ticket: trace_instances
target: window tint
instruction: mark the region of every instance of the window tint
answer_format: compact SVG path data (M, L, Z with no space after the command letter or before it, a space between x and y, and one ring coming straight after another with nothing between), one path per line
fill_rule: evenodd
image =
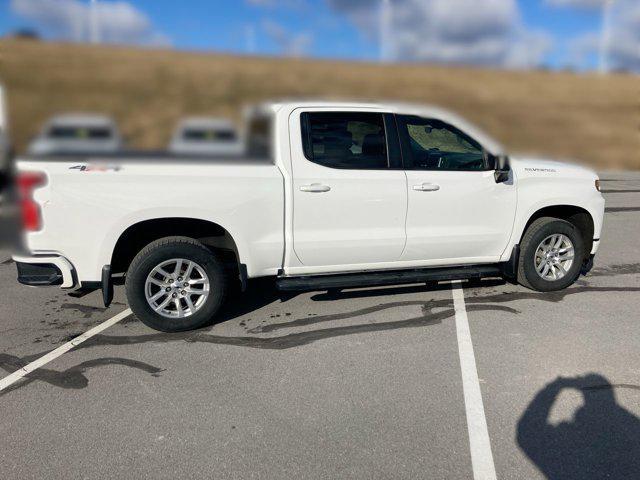
M483 149L476 141L454 127L438 120L432 120L411 116L398 116L398 126L402 140L403 153L409 161L408 169L425 170L449 170L478 171L486 169L485 157Z
M359 169L385 169L389 166L388 162L383 114L351 112L309 112L302 114L303 143L306 157L315 163L332 168Z
M271 145L272 131L272 117L267 115L256 115L251 118L248 123L247 148L247 155L258 158L271 158L272 144Z
M80 127L64 126L66 127L52 127L49 132L49 138L66 139L106 139L111 138L111 132L109 128L93 127L88 128Z
M190 128L183 131L183 139L191 141L218 141L222 142L227 141L236 141L236 133L231 130L207 129L202 129Z

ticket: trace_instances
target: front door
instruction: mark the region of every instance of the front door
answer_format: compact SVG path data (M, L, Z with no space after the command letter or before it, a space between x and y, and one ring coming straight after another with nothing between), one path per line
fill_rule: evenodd
M319 109L295 113L290 118L291 133L293 185L293 241L295 254L304 266L325 266L360 267L364 265L396 261L400 258L405 244L405 223L407 203L406 176L400 167L397 140L391 139L395 144L390 146L387 140L385 118L393 120L392 116L370 111L330 111Z
M516 191L512 180L505 183L495 183L490 157L476 141L457 128L438 120L409 116L398 116L398 125L407 177L408 207L406 231L407 244L401 260L410 261L428 261L433 264L480 263L497 261L507 245L512 230L516 206Z

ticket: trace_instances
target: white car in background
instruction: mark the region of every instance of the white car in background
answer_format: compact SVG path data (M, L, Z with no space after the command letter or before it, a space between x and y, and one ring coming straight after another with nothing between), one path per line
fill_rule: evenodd
M177 126L169 146L169 151L174 154L193 155L240 155L244 153L244 144L233 123L227 119L211 117L190 117L182 120Z
M123 140L113 119L104 115L81 113L71 113L56 116L47 121L40 133L29 145L28 151L29 155L49 155L81 153L115 153L123 148Z

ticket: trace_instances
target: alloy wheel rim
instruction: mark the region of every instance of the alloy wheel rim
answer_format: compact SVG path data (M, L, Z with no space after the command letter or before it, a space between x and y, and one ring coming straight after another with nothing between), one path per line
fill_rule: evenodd
M563 234L553 234L545 238L538 246L535 253L534 261L536 271L541 278L548 281L553 281L561 279L565 277L570 269L574 261L575 250L570 238Z
M147 276L145 283L145 297L150 307L161 316L168 318L183 318L191 316L200 310L206 302L211 288L210 281L204 269L197 263L186 259L176 258L164 261L154 267Z

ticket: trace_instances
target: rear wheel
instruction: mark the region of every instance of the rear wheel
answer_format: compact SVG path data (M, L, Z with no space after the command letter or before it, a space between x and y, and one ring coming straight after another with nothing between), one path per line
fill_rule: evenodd
M577 278L585 255L582 235L575 225L567 221L550 217L542 217L534 221L527 229L521 243L521 250L518 267L518 282L529 288L540 291L553 291L563 289L572 284Z
M153 242L139 252L130 265L126 278L126 293L131 309L143 323L154 329L166 332L174 332L195 329L210 324L223 302L227 289L227 279L221 263L209 249L196 240L185 237L168 237Z

